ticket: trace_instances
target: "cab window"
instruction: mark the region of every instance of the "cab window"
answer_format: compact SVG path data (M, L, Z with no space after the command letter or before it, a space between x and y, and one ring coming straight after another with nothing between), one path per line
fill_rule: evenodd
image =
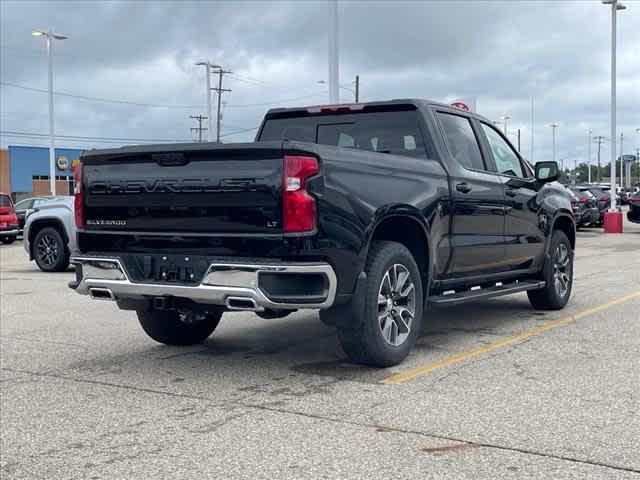
M487 138L496 166L498 173L523 178L527 177L519 158L507 141L492 127L482 122L482 128Z
M478 142L469 119L465 117L457 115L442 112L438 112L437 116L443 128L447 145L450 152L454 159L465 168L479 170L486 170Z

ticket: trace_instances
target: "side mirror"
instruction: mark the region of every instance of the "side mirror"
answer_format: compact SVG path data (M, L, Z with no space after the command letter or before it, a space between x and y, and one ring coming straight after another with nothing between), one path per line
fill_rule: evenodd
M556 181L559 177L559 170L557 162L553 161L542 161L535 164L535 177L538 181L546 183Z

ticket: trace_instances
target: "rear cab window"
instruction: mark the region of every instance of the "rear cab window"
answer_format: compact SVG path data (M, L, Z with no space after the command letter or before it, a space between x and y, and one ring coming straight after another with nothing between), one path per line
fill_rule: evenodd
M435 159L434 150L431 143L420 127L420 112L414 107L410 109L376 111L375 109L351 110L346 112L314 113L301 114L297 111L288 116L286 111L282 117L268 118L265 122L258 141L291 140L384 153L429 159Z

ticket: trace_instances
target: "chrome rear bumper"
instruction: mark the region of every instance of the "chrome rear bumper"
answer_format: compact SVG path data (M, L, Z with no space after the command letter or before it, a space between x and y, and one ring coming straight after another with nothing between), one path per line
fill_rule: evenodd
M198 303L226 306L229 310L242 310L261 311L267 309L325 309L330 307L335 300L337 281L333 268L327 263L241 263L229 261L211 263L199 284L190 285L171 282L161 283L144 283L132 281L120 259L113 257L96 257L72 256L71 263L81 267L76 281L69 285L79 294L90 295L93 299L113 300L152 297L172 297L189 299ZM326 287L320 299L316 296L309 302L294 298L290 301L272 300L260 286L260 273L293 274L321 274L326 280Z

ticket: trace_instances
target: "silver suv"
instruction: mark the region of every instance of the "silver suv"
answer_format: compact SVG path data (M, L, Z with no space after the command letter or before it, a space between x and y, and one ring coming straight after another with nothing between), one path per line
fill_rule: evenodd
M30 212L26 219L23 234L23 245L29 256L30 260L34 260L41 270L47 272L56 272L68 270L70 254L76 250L76 229L74 217L74 199L71 195L67 197L58 197L42 204Z

